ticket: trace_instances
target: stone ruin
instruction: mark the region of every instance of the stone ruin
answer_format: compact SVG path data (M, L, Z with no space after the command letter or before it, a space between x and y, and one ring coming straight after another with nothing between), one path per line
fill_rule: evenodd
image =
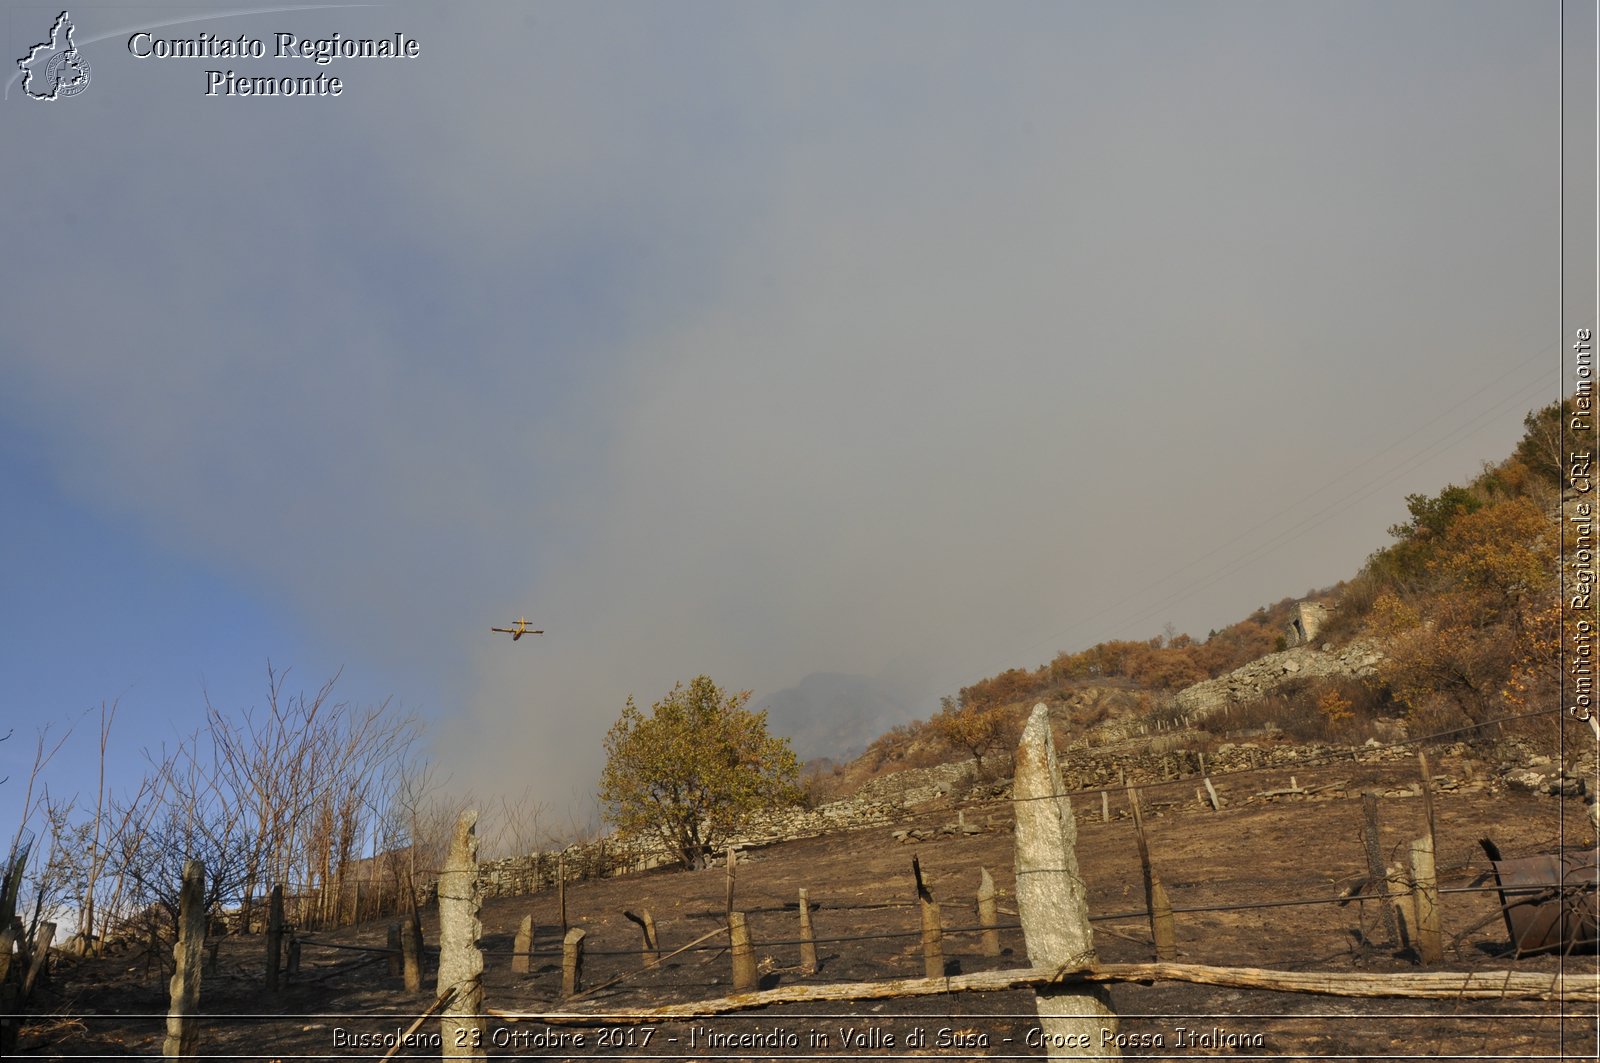
M1311 645L1328 616L1330 610L1327 604L1308 600L1297 603L1295 615L1285 630L1285 648Z

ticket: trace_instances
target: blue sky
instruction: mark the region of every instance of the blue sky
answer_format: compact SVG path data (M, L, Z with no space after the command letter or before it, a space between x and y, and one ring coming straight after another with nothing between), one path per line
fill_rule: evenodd
M866 676L924 716L960 684L1104 639L1217 628L1263 604L1350 576L1416 491L1433 491L1509 451L1524 413L1559 394L1561 329L1593 303L1561 296L1559 5L1490 3L601 3L384 5L248 14L234 8L158 30L172 9L133 3L72 9L94 80L81 96L42 105L9 88L0 361L0 555L10 559L0 626L0 703L16 737L0 746L0 812L16 801L36 728L118 699L114 781L136 776L142 749L198 727L206 696L225 710L261 703L268 660L310 690L343 668L338 694L359 704L387 699L427 721L432 753L461 785L583 803L599 772L600 738L630 694L646 704L696 673L768 695L819 671ZM126 35L140 28L166 35L410 35L418 60L149 60L128 55ZM347 84L339 99L206 98L205 69L272 75L334 73ZM60 9L20 2L6 9L8 56L36 43ZM487 632L524 612L550 634L514 645ZM63 760L52 785L69 792L87 777ZM1564 218L1569 233L1593 231L1582 201ZM1592 292L1580 255L1568 290Z

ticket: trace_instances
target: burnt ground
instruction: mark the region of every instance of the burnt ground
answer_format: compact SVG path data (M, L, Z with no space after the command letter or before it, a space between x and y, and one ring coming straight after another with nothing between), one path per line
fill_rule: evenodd
M1395 790L1416 780L1412 761L1346 764L1297 771L1301 787L1336 784L1313 798L1246 799L1288 780L1254 773L1218 781L1228 807L1213 813L1196 804L1192 782L1145 789L1146 824L1154 863L1174 904L1179 962L1294 970L1393 972L1418 970L1411 952L1387 939L1373 902L1189 911L1182 909L1334 897L1365 872L1360 791ZM1020 930L1003 929L1001 957L981 955L973 903L981 866L992 871L1005 923L1015 923L1010 802L990 798L958 806L977 834L943 834L905 845L891 838L894 827L937 830L955 822L957 805L921 806L896 824L752 849L737 869L737 907L748 913L764 987L922 976L911 859L916 854L943 913L947 974L1026 966ZM1596 1057L1596 1005L1495 1001L1372 1000L1230 989L1164 982L1111 988L1129 1055L1163 1058L1215 1055L1302 1059L1349 1057ZM490 1055L532 1058L1038 1058L1044 1053L1028 1043L1039 1028L1031 992L1004 992L834 1005L787 1005L693 1023L602 1029L489 1019ZM269 997L261 988L262 938L236 936L221 943L219 970L204 983L205 1054L261 1060L379 1058L433 993L409 999L380 956L307 944L300 972L284 991ZM568 921L587 930L586 986L629 975L579 1004L614 1011L720 996L731 992L730 957L715 941L641 972L639 931L622 910L652 911L664 953L716 929L723 919L724 871L658 872L569 885ZM97 961L63 961L23 1032L22 1050L39 1059L160 1056L165 980L143 957L126 954ZM1579 802L1467 786L1438 796L1440 886L1471 886L1489 869L1476 841L1488 833L1510 857L1594 843ZM494 1010L558 1011L561 929L555 891L489 900L483 911L486 1005ZM1103 823L1098 793L1075 799L1081 859L1102 962L1139 962L1152 959L1136 846L1126 813ZM1596 971L1595 957L1512 956L1493 893L1448 893L1442 898L1447 970ZM1425 828L1421 799L1391 796L1382 802L1383 851L1392 864ZM822 966L812 977L799 969L797 889L808 888ZM510 972L512 937L521 916L532 913L536 926L534 968L527 976ZM383 946L384 925L307 936L344 945ZM438 1056L438 1048L401 1048L398 1058ZM1440 777L1463 774L1449 759L1434 768ZM426 940L437 941L432 911L423 918ZM739 1049L725 1039L757 1037Z

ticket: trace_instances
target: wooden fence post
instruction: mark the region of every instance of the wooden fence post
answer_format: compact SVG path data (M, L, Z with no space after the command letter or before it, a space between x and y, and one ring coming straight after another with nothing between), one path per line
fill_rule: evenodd
M1130 786L1128 793L1132 820L1135 830L1149 917L1156 961L1163 962L1176 959L1175 931L1170 903L1163 885L1154 871L1143 826L1138 790Z
M279 976L282 963L282 941L284 918L284 904L283 887L281 883L274 886L270 894L269 913L266 936L266 967L265 986L268 991L276 991L279 987Z
M807 889L800 888L798 894L799 902L801 946L800 944L801 970L802 975L813 975L818 970L819 964L810 914L810 908Z
M647 964L658 958L660 953L658 935L652 914L648 909L641 912L643 935L646 941L644 961Z
M1070 802L1059 790L1059 767L1046 706L1039 704L1032 710L1017 753L1013 791L1016 841L1016 894L1029 964L1087 966L1096 962L1084 884L1075 852L1076 828ZM1119 1026L1105 986L1081 986L1044 988L1035 992L1042 1033L1051 1059L1120 1057L1116 1043L1101 1044L1106 1032L1114 1034Z
M567 931L563 941L563 969L562 992L563 997L572 997L582 988L583 942L586 934L583 929L575 927Z
M1393 946L1399 943L1399 932L1394 907L1387 895L1389 891L1388 877L1381 850L1377 795L1370 791L1362 794L1364 823L1363 832L1364 847L1369 871L1368 888L1380 891L1380 913L1387 936L1386 944Z
M201 972L206 926L204 865L196 859L185 863L180 899L178 939L174 947L175 972L170 982L170 1003L163 1052L167 1060L194 1058L198 1052L199 1030L196 1016L201 986Z
M940 905L935 901L930 890L923 879L918 858L913 856L913 867L921 926L921 937L924 959L924 976L928 978L941 978L946 975L942 945L942 922Z
M1437 837L1435 809L1433 795L1433 782L1431 772L1425 752L1419 748L1418 755L1421 777L1421 787L1428 835L1432 851L1437 854Z
M21 997L24 1001L29 997L39 976L47 968L49 952L56 929L57 923L46 921L39 924L33 955L29 964L22 984Z
M1106 823L1110 823L1111 815L1108 794L1106 790L1102 790L1100 795L1102 806L1102 822Z
M1435 964L1443 961L1443 946L1438 899L1438 889L1435 870L1435 858L1432 836L1422 836L1411 843L1412 894L1415 928L1415 942L1422 964Z
M531 955L534 930L532 915L530 914L522 917L519 928L515 936L512 963L512 972L518 974L529 974L531 967Z
M726 848L725 875L725 915L732 914L735 890L736 860L736 851L731 845Z
M558 904L562 929L564 936L570 928L568 918L566 898L566 871L565 852L558 853L558 866L557 870L558 888Z
M0 878L0 1055L8 1059L14 1055L20 1029L21 996L18 981L11 976L13 967L21 958L13 956L17 941L14 918L16 899L30 846L14 849L3 867L3 874Z
M653 917L647 909L638 914L631 911L624 911L625 918L639 926L642 935L641 960L646 967L659 956L659 946Z
M1167 893L1159 877L1152 875L1150 895L1150 915L1156 959L1163 962L1176 959L1175 932L1174 916Z
M440 1015L443 1058L486 1059L487 1042L483 1006L482 974L485 962L479 946L482 930L480 915L481 895L478 885L478 840L475 833L478 811L472 809L463 813L456 824L447 860L438 877L439 938L440 952L436 991L440 995L453 993Z
M735 993L752 992L758 987L757 968L745 914L741 912L732 912L727 915L731 946L733 989Z
M977 909L980 925L984 928L981 935L981 947L984 954L992 957L1001 955L1001 950L998 929L998 912L993 879L986 867L980 867L980 884L977 896Z

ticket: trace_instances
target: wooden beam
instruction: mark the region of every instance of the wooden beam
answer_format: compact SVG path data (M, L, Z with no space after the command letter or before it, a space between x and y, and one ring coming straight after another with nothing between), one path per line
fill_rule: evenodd
M521 1012L489 1008L486 1014L510 1022L525 1021L580 1026L690 1020L790 1003L855 1001L930 996L966 991L990 992L1056 986L1164 981L1357 998L1526 1000L1600 1003L1600 975L1499 971L1390 973L1298 972L1171 963L1101 964L1087 968L1038 967L968 974L935 979L920 978L834 984L781 986L764 991L633 1011L555 1012Z

